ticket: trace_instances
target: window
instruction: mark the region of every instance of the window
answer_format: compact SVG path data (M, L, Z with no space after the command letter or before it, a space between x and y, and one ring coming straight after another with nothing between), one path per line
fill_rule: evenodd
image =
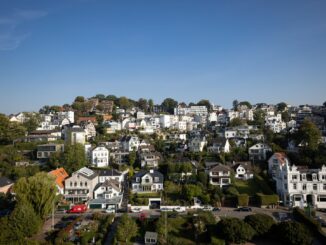
M73 184L70 180L70 187L74 186L73 185Z
M82 187L83 186L83 182L80 182L80 186Z
M284 189L287 189L287 184L284 184Z
M293 185L293 189L296 190L297 188L297 184L295 182Z
M145 181L147 183L151 182L150 181L149 178L146 178Z
M76 187L77 186L77 182L74 182L74 186Z
M136 182L140 182L140 178L138 177L136 177Z
M306 184L303 184L302 189L305 190L306 190Z
M323 190L326 190L326 184L323 184Z
M85 182L85 188L87 186L87 182Z
M313 184L313 190L317 190L317 184Z
M297 175L292 175L292 180L297 180Z
M326 202L326 195L318 195L317 199L319 203L320 202Z
M312 177L313 180L317 180L317 178L316 174L313 174Z
M159 182L159 177L155 177L155 182Z
M326 175L322 175L322 180L326 180Z
M299 195L294 195L294 201L301 201L301 196Z
M306 174L302 174L302 180L306 180Z

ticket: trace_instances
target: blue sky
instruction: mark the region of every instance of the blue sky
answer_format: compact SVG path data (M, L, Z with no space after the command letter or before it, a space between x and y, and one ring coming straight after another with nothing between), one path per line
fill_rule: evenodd
M322 104L326 99L326 0L272 0L208 0L202 1L182 0L55 0L0 0L0 112L8 114L23 111L37 110L44 105L71 103L77 95L89 97L99 93L130 97L136 99L141 97L154 99L155 103L161 103L164 98L172 97L181 102L196 102L204 98L228 108L232 105L233 99L247 100L253 103L261 102L274 103L284 101L294 105L303 104Z

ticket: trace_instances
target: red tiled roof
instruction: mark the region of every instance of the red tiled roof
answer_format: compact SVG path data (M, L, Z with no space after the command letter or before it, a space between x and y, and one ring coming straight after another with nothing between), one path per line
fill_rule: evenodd
M50 171L49 174L55 177L56 178L55 181L58 186L62 188L64 188L64 180L69 177L69 176L65 170L64 168L58 168L58 169Z

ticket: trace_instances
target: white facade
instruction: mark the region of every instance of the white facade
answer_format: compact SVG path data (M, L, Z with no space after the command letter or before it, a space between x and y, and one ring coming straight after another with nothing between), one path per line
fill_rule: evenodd
M318 209L326 209L326 166L323 165L321 169L313 169L301 168L294 165L285 164L283 167L277 169L276 176L275 175L276 183L276 188L281 200L283 201L285 205L295 207L299 207L303 208L309 205Z
M262 160L266 160L267 156L267 153L272 151L272 149L267 145L263 143L259 143L252 146L248 149L249 157L250 160L257 160L261 161Z
M207 143L207 142L204 136L202 139L201 137L196 137L192 139L189 144L189 150L193 152L202 152L205 145L206 147Z
M215 185L220 187L221 188L225 186L227 186L231 184L231 173L230 169L226 166L220 165L218 165L209 170L208 175L209 173L209 182L211 185Z
M109 164L109 151L106 147L102 146L98 146L92 150L92 165L99 167L107 167Z
M160 118L160 122L161 128L170 128L171 126L171 119L170 115L161 115Z

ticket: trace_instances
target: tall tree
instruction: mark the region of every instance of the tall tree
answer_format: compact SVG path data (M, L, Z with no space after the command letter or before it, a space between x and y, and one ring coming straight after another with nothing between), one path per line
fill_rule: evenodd
M140 98L137 103L139 108L143 111L145 112L147 111L148 103L146 99L142 98Z
M87 164L87 160L86 159L84 146L81 144L77 144L73 145L68 145L65 147L64 158L64 166L66 170L70 173L71 173L83 167Z
M281 102L276 105L277 109L277 111L282 112L287 108L287 104L285 102Z
M41 120L40 116L39 114L31 113L25 113L25 117L28 118L24 121L23 125L26 129L28 133L32 132L32 131L36 130Z
M232 107L233 105L233 110L235 110L236 111L239 104L238 100L233 100Z
M53 208L53 204L56 200L56 187L55 182L53 177L44 172L40 172L29 178L20 178L14 186L14 191L16 194L17 201L20 203L30 203L34 209L37 215L38 215L43 219L48 215L49 215Z
M210 111L211 111L212 107L212 105L209 100L205 99L200 100L197 104L199 106L206 106L207 110Z
M75 102L80 102L81 103L85 102L85 98L82 96L77 96L74 101Z
M154 108L154 103L153 99L149 99L148 102L148 104L149 112L152 113Z
M131 106L130 102L128 98L124 96L123 96L119 98L118 103L119 107L126 110L130 108Z
M239 103L239 105L243 105L247 106L248 109L251 109L252 107L251 103L247 101L243 101Z
M120 219L119 223L117 227L116 236L118 241L122 241L126 243L128 243L132 237L135 237L137 233L138 229L137 225L134 219L126 214L123 214Z
M172 114L174 113L174 108L177 107L178 103L178 102L171 98L166 98L162 103L161 105L164 111L169 113Z
M309 150L314 151L318 149L318 147L321 137L321 133L320 131L314 123L307 119L305 119L299 128L298 132L297 133L297 143L301 143L303 146L303 148Z

